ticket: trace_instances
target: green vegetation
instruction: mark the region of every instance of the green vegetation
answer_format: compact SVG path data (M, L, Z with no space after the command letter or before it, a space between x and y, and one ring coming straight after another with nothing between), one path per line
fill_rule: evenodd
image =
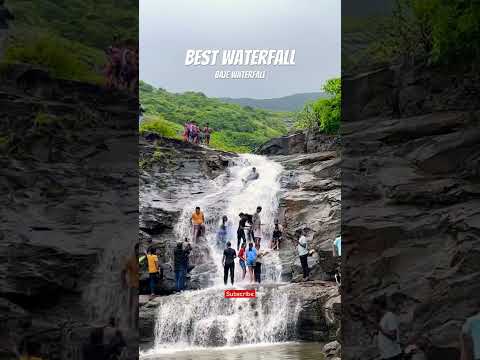
M272 138L286 134L288 130L285 121L293 115L286 112L276 112L245 107L235 104L228 104L214 98L208 98L204 94L196 92L187 92L180 94L174 94L162 89L157 89L144 82L140 82L140 100L145 111L148 119L153 119L154 124L149 120L140 127L142 131L155 131L165 136L178 138L182 134L184 122L194 120L202 126L208 124L214 130L211 140L211 146L225 151L248 152Z
M153 132L165 137L171 138L182 139L183 126L166 120L160 115L155 116L147 116L140 126L140 133L142 134L146 132Z
M400 59L408 59L412 62L437 65L444 64L470 64L480 56L480 3L476 0L449 1L441 0L396 0L394 10L391 16L357 19L349 19L342 24L343 32L352 34L354 39L364 39L365 43L360 51L349 50L344 53L351 53L352 57L343 59L344 71L362 64L388 64ZM345 36L348 42L349 35Z
M72 54L77 53L81 49L79 45L75 45L57 37L49 36L46 35L32 40L29 44L21 45L13 45L7 48L5 59L6 63L25 63L38 65L49 70L54 77L68 79L73 79L87 82L100 83L102 79L100 75L94 72L83 62ZM104 60L96 59L99 63Z
M106 60L104 50L113 43L114 39L121 40L136 39L138 35L138 1L130 0L104 0L100 1L88 0L39 0L33 1L21 0L19 1L8 1L6 5L15 17L14 21L10 22L11 32L7 45L5 62L10 63L27 63L41 66L49 70L56 77L97 83L102 81L101 73Z
M326 99L322 98L316 100L315 102L307 103L302 111L297 114L297 119L295 125L296 129L301 129L317 127L324 133L329 134L335 134L339 131L341 119L341 80L338 78L328 80L323 87L323 91L330 95L330 97Z

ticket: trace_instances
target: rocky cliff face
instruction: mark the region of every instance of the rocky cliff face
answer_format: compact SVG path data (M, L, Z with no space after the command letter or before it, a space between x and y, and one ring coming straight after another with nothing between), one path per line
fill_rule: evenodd
M92 330L105 328L113 317L117 325L129 328L128 315L132 309L118 294L121 288L120 275L124 258L131 252L136 236L138 200L136 192L138 177L136 153L136 116L137 100L124 94L113 93L96 86L53 79L42 70L16 66L3 74L0 91L0 165L0 215L2 222L0 229L0 309L1 329L0 357L13 358L25 342L39 344L42 357L52 359L66 359L68 354L77 354L75 359L81 359L83 346L88 343ZM109 264L102 272L100 264Z
M301 269L293 243L298 237L298 231L306 228L310 230L310 248L316 250L316 254L309 258L309 265L313 269L312 278L323 280L327 279L332 280L332 275L336 268L336 260L332 258L332 242L340 232L341 198L340 141L338 137L325 135L313 130L272 140L259 148L259 153L271 156L276 161L280 163L285 169L282 179L282 191L279 210L279 218L285 229L287 237L286 247L290 252L284 252L283 256L289 259L295 265L289 275L297 277Z
M385 69L350 79L344 79L345 99L351 106L346 107L344 132L343 197L342 229L345 254L342 300L343 304L344 356L348 359L374 359L377 353L373 339L376 332L370 306L374 298L386 295L392 308L399 314L401 323L401 342L405 343L411 338L425 337L431 344L426 351L431 359L458 359L460 329L466 317L478 312L480 269L479 255L480 249L479 225L480 221L480 184L479 78L477 73L467 76L450 72L448 76L435 69L419 69L398 73L396 69Z
M235 154L216 151L176 140L160 138L154 134L147 134L140 138L140 201L139 234L142 247L145 251L148 247L156 247L164 277L158 284L158 292L162 294L171 294L175 289L175 279L172 260L175 244L183 239L178 239L174 232L174 228L179 219L182 209L191 202L192 194L197 195L209 192L209 181L225 171ZM208 277L204 275L211 270L206 264L210 249L204 244L194 245L191 257L191 265L195 267L192 271L188 283L188 287L193 289L208 285L205 281ZM142 284L146 286L146 272L142 277ZM191 204L193 213L196 204Z
M284 225L287 237L280 252L284 280L299 281L301 269L296 249L292 242L298 229L310 228L310 247L316 250L316 254L309 258L313 281L287 285L293 299L302 299L294 338L307 341L327 341L335 339L340 317L340 299L336 283L324 279L332 280L331 276L337 265L331 254L331 242L339 232L340 216L340 178L339 161L336 142L329 139L330 143L322 145L330 151L316 151L323 147L312 142L306 147L304 142L302 149L311 149L310 153L300 152L289 155L273 156L274 160L280 162L285 168L281 181L282 191L279 212L280 222ZM174 236L174 225L178 220L181 211L188 202L190 194L208 192L208 181L225 171L234 154L223 153L173 140L160 139L148 134L141 141L141 163L144 168L141 172L140 225L140 235L144 246L154 246L160 249L160 258L165 275L159 286L161 294L171 294L174 289L174 276L171 270L172 251L176 240ZM140 308L140 335L143 346L150 347L153 340L158 304L166 300L162 297L153 299L142 297ZM201 280L211 269L204 264L197 263L188 282L188 289L203 288L209 285ZM316 137L311 133L302 140ZM204 252L208 249L198 249ZM285 149L286 154L291 150Z

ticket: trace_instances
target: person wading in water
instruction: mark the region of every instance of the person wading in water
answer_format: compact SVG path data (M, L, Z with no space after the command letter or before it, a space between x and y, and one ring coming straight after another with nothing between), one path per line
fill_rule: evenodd
M225 250L224 250L222 262L224 269L224 284L227 285L229 271L230 273L230 278L232 286L234 283L234 273L236 253L234 249L231 248L231 243L227 242L226 246L227 246Z
M249 247L246 254L247 264L250 281L250 283L254 283L255 279L254 274L254 270L257 256L257 252L255 248L254 247L252 242L249 242Z
M245 231L247 219L246 215L244 213L240 213L239 216L240 217L239 224L237 232L237 251L240 249L241 241L243 241L243 243L246 243L246 238Z
M201 210L200 207L196 207L195 212L192 214L191 218L191 222L193 227L193 233L192 240L193 238L193 243L196 243L199 236L202 236L204 231L204 227L205 219L204 214Z

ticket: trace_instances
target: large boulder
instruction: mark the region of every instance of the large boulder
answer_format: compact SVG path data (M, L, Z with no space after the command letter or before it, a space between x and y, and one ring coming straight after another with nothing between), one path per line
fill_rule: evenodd
M256 153L266 155L286 155L306 152L306 135L302 132L292 134L273 139L260 146L256 151Z

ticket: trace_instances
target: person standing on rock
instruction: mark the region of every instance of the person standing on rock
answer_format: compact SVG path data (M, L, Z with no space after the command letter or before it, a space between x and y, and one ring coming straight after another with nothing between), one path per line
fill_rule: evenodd
M237 230L237 251L239 251L241 243L245 243L246 245L246 241L245 230L246 226L247 218L245 214L241 212L239 215L240 219L239 222L239 226Z
M377 339L378 348L380 353L381 359L386 360L401 360L403 357L403 353L400 345L399 322L398 317L393 312L388 309L386 297L382 297L375 300L373 309L379 321L377 328L378 332Z
M480 311L478 313L466 319L461 332L461 360L476 360L480 359Z
M247 265L250 281L250 283L254 283L255 279L254 275L254 271L257 255L256 247L255 249L252 242L249 242L249 247L246 254Z
M228 234L228 218L225 214L222 218L222 222L217 232L217 241L220 246L225 246L227 240Z
M191 221L193 228L193 243L196 243L199 236L203 235L205 219L204 214L201 210L200 207L197 206L194 213L192 214Z
M174 267L176 283L176 291L179 292L183 290L184 289L185 279L184 281L185 271L184 267L185 265L185 253L183 249L183 243L179 242L176 247L174 251Z
M309 251L308 250L308 244L306 236L307 232L305 228L302 232L300 237L296 244L302 268L303 274L303 280L307 280L309 275L308 260Z
M186 282L187 276L189 269L189 257L192 250L192 247L190 243L186 237L185 239L182 246L182 248L184 253L183 268L184 272L183 277L183 287L185 290L186 286Z
M258 242L255 246L255 247L257 254L254 270L255 282L260 284L261 282L262 261L262 259L263 254L260 250L260 245Z
M158 279L159 271L159 263L158 258L156 254L156 249L152 248L149 248L147 254L147 260L149 276L150 291L151 297L155 296L155 291Z
M255 213L252 218L252 223L253 221L252 228L254 240L256 245L260 245L261 237L262 237L261 230L261 219L260 214L262 210L262 206L258 206Z
M224 250L222 262L224 269L224 284L227 285L228 279L228 275L230 272L230 278L232 286L234 283L234 273L236 253L234 249L231 248L231 243L227 241L226 248L225 250Z
M274 230L272 236L272 241L270 247L271 249L275 250L279 250L280 246L280 244L283 238L283 234L278 223L278 220L275 220Z
M203 130L204 134L204 143L208 146L210 142L210 140L211 134L213 130L209 127L209 123L207 123Z

